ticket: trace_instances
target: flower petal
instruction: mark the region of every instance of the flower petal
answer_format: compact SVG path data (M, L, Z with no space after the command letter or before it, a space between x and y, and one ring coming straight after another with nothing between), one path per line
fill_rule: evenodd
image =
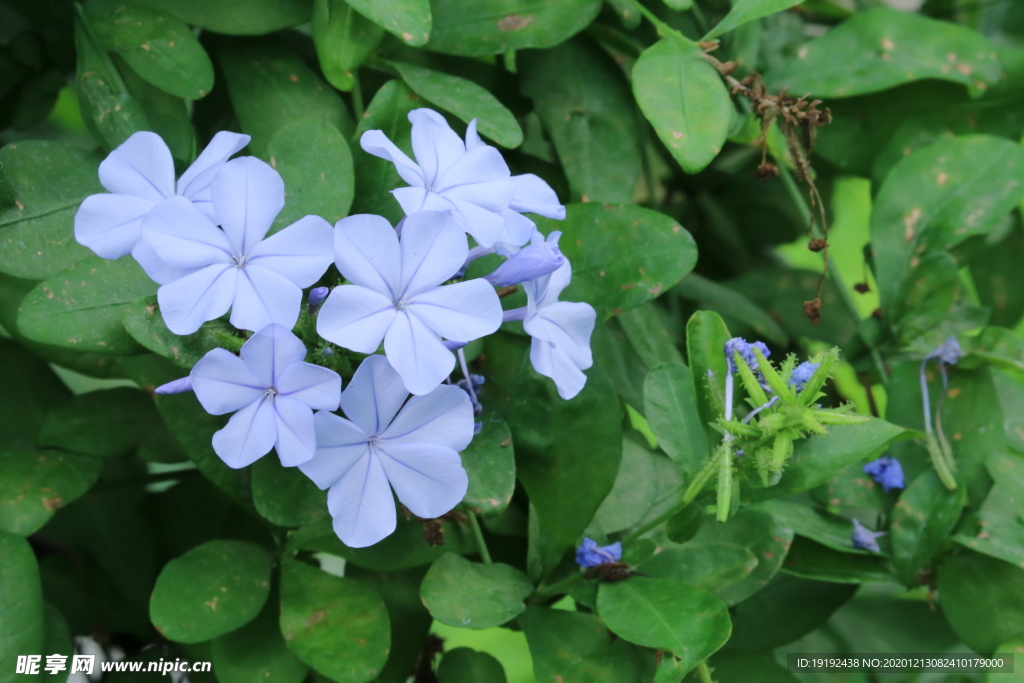
M220 415L236 411L259 400L268 385L259 381L253 374L244 360L222 348L214 348L195 364L189 376L197 398L205 410L212 415Z
M292 364L300 362L305 358L306 349L300 339L287 328L279 324L271 324L262 328L241 347L240 354L252 373L263 387L276 386L286 368Z
M310 215L303 218L255 245L249 252L247 264L273 271L287 278L300 288L309 287L319 279L334 260L333 232L330 225L322 218Z
M523 283L524 289L527 295L531 316L540 309L558 302L558 297L571 281L571 264L567 259L564 264L551 274Z
M231 417L226 426L214 434L212 444L215 452L229 467L237 469L250 465L272 449L277 438L277 423L272 401L266 396L238 411Z
M179 268L168 264L160 259L154 248L144 240L139 240L132 250L132 256L139 264L150 278L159 284L164 285L197 271L197 268Z
M589 304L576 302L557 302L538 311L537 315L524 319L524 330L533 337L552 343L580 369L588 368L593 364L590 346L590 339L595 325L596 313Z
M177 181L177 194L198 203L210 205L197 207L212 218L213 210L208 193L203 191L208 190L213 179L230 157L245 147L250 142L250 136L221 130L212 139L204 150ZM198 197L202 192L206 197Z
M489 146L481 146L461 156L435 185L436 190L439 194L466 200L493 211L498 211L508 208L516 188L515 184L511 179L508 167L498 150Z
M195 332L204 322L218 318L226 313L235 296L237 269L223 264L213 264L163 286L157 292L158 304L167 327L177 335L186 335Z
M573 398L583 389L586 381L586 376L559 347L549 342L535 338L532 340L530 356L532 365L537 372L554 380L560 397L566 400Z
M499 213L505 222L504 227L498 238L498 242L513 246L519 247L524 245L529 242L536 228L536 224L531 220L511 209L507 209Z
M337 223L334 230L334 243L335 261L340 272L353 284L370 289L395 301L400 281L401 258L398 237L395 230L386 219L376 215L361 214L344 218Z
M468 342L495 332L502 322L502 310L500 301L493 287L481 278L430 289L418 295L407 303L408 310L423 321L434 331L446 339L463 342Z
M232 247L225 233L214 225L187 198L173 197L153 207L142 223L142 236L153 248L160 259L169 265L181 268L197 268L216 263L233 264Z
M380 459L389 481L400 501L418 516L425 518L435 518L447 513L462 501L468 488L468 477L457 452L444 446L432 443L388 443L379 448Z
M368 451L367 436L358 426L346 419L325 411L314 413L313 419L315 428L316 452L312 459L299 465L299 469L321 489L326 489L334 484Z
M313 364L302 362L293 362L280 373L275 385L281 395L300 401L312 409L323 410L336 410L339 406L342 382L340 376L332 370Z
M493 212L466 201L453 197L449 201L453 208L453 214L462 230L470 234L481 246L488 247L493 246L505 227L505 220L500 213Z
M279 174L267 164L254 157L240 157L226 163L213 179L211 183L213 206L219 222L233 245L235 253L245 255L263 238L284 205L284 184Z
M354 548L366 547L376 543L395 531L397 519L395 504L384 468L378 458L368 451L331 487L328 497L328 508L332 515L334 530L343 543Z
M424 178L420 167L385 136L382 130L368 130L360 137L360 146L368 153L394 163L398 173L403 180L413 186L424 186Z
M342 285L333 289L318 313L316 328L318 334L326 340L359 353L374 353L380 345L396 314L394 303L386 297L370 289L354 285Z
M474 423L473 405L468 395L463 389L449 385L442 385L425 395L412 397L380 436L389 442L416 443L427 442L443 445L456 451L463 451L473 439Z
M341 397L341 406L346 416L350 419L369 435L380 435L391 422L409 395L400 377L385 357L380 355L373 355L363 360Z
M434 192L429 192L421 187L410 186L412 187L395 188L391 193L399 203L406 215L411 215L419 211L453 211L455 206Z
M230 323L238 329L257 331L272 323L276 323L290 329L294 326L298 318L302 300L302 291L297 285L287 278L272 271L253 265L238 269L237 287L232 307Z
M312 459L316 451L316 441L314 427L313 413L309 406L299 400L279 395L272 400L275 416L277 437L274 445L281 463L285 467L296 466Z
M104 188L112 193L128 195L148 200L155 203L174 195L174 165L170 151L159 135L145 130L133 134L106 157L99 167L99 179Z
M421 211L406 217L401 238L401 275L400 296L407 299L436 286L450 278L463 267L468 255L468 246L464 232L453 223L450 214L430 211Z
M151 200L122 194L96 194L88 197L83 201L75 215L74 224L74 232L76 240L102 258L116 259L129 253L139 241L142 233L141 226L143 218L156 206Z
M510 177L516 187L509 207L518 212L528 212L559 220L564 219L566 214L565 208L559 201L554 191L545 181L534 174L524 174Z
M427 109L418 109L410 112L408 117L412 125L411 137L413 150L427 187L435 185L452 164L466 153L465 144L441 116Z
M485 145L485 144L480 137L477 130L477 119L473 118L468 124L466 132L465 141L467 152Z
M454 355L444 345L437 334L431 330L416 316L402 310L394 319L385 337L384 344L387 359L398 373L409 392L417 395L428 393L437 387L454 369L455 361Z

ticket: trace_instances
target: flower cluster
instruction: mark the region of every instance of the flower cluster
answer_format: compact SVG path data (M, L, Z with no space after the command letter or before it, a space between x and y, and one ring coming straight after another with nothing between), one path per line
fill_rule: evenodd
M189 376L157 388L160 395L192 391L209 414L233 416L213 438L213 450L229 467L245 467L275 448L283 466L296 466L322 489L329 489L328 504L338 536L353 548L374 544L395 530L396 512L392 491L413 514L430 519L447 513L463 499L469 482L459 455L472 440L482 406L475 395L484 378L470 373L461 347L496 331L504 321L519 320L532 338L531 359L536 370L554 381L560 395L569 400L582 390L592 360L589 343L597 315L589 304L558 301L571 279L571 265L558 247L559 231L544 236L523 212L561 219L566 215L553 190L535 174L513 176L498 151L481 140L472 121L463 140L437 112L421 109L411 112L413 161L379 130L365 132L360 142L365 151L391 161L408 185L392 191L407 216L395 227L376 215L353 215L332 226L312 215L267 236L285 201L285 186L278 172L256 157L230 158L248 144L250 137L221 131L176 182L169 149L156 133L138 132L107 156L98 172L107 192L86 198L75 217L75 238L103 258L114 259L130 254L159 286L156 298L167 329L180 336L196 332L204 323L228 315L232 326L251 333L238 353L214 348L195 365ZM302 339L292 331L302 315L315 317L316 335L355 354L367 354L343 392L341 377L333 369L305 361L314 338ZM463 279L468 263L492 253L506 260L485 278ZM528 306L504 312L496 288L523 286ZM344 282L332 288L321 284L333 263ZM335 351L327 346L311 358L328 364ZM457 355L464 377L452 385ZM313 338L312 326L302 325L299 332ZM303 289L308 289L308 306L303 313Z

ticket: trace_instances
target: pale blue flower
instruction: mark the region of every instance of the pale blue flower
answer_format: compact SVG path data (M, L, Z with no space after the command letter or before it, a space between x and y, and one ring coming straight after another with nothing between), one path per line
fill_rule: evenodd
M807 382L811 379L820 366L820 364L806 361L799 365L792 371L789 381L789 385L794 387L798 393L802 391Z
M350 283L334 288L317 316L317 333L328 341L360 353L375 353L383 340L386 356L412 394L428 394L454 370L455 358L441 338L466 343L496 331L502 320L501 302L488 282L478 279L442 286L464 263L468 250L465 236L446 213L423 211L407 216L400 241L391 225L380 216L358 215L340 220L335 229L336 266Z
M317 365L303 362L306 350L301 341L289 330L277 324L271 324L253 335L241 348L240 357L220 348L211 350L195 365L190 376L196 396L206 411L214 416L235 412L224 428L215 433L212 443L216 453L228 466L237 469L250 464L275 448L283 466L294 466L310 460L317 450L312 410L333 410L338 407L341 393L341 379L337 373Z
M900 462L892 456L886 455L864 465L863 471L871 476L875 481L883 486L884 491L888 492L893 489L903 489L905 486L904 474Z
M955 365L964 354L964 352L960 346L956 337L952 336L926 356L926 360L934 359L938 360L941 364Z
M725 354L729 372L735 372L736 370L734 355L737 351L753 373L757 373L759 368L757 358L754 353L753 349L758 348L766 359L770 356L770 351L764 343L759 341L753 343L749 343L744 339L737 337L727 341L725 345Z
M166 325L174 334L185 335L197 331L204 321L217 319L231 309L230 324L240 329L256 331L274 322L290 329L297 321L302 299L302 289L318 281L333 259L332 231L329 224L321 218L309 215L275 234L263 239L284 204L284 186L279 173L255 157L242 157L226 163L211 183L212 201L221 229L191 202L183 198L171 198L154 207L143 222L143 237L164 263L189 270L189 274L160 287L157 300Z
M521 249L516 248L514 253L494 271L483 278L496 287L505 287L540 278L553 272L565 263L566 259L559 250L558 242L562 233L554 230L546 239L539 231L535 231L530 245Z
M467 447L473 438L473 411L468 395L459 388L448 385L436 386L430 393L410 398L401 379L386 358L374 354L362 362L340 399L346 419L329 412L318 412L314 418L316 429L316 456L298 467L321 489L329 489L328 504L337 536L349 547L364 547L375 544L392 533L396 527L396 510L391 490L412 513L423 518L438 518L459 504L467 492L468 478L458 453Z
M582 545L577 549L576 558L576 563L583 568L590 568L604 564L615 563L621 561L622 551L621 542L616 542L606 546L598 546L597 542L589 538L584 538Z
M852 545L855 549L866 550L877 553L882 552L876 539L887 534L887 532L874 532L866 528L857 519L853 519L852 522L854 529L851 535L851 539Z
M166 284L182 273L161 262L149 246L141 242L143 218L158 204L171 197L183 197L193 203L197 209L211 220L216 221L210 194L210 182L231 156L248 144L250 136L224 131L217 133L203 152L175 183L174 163L170 151L158 134L146 131L135 133L109 154L99 167L99 181L110 194L97 194L86 198L76 212L74 229L76 240L103 258L114 259L132 253L150 276L161 284Z
M193 390L191 377L187 376L167 383L155 388L154 393L161 395L170 395L188 392Z

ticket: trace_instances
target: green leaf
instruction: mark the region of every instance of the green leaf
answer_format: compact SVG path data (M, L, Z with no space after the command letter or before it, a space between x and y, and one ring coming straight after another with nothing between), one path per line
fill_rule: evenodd
M326 122L303 120L285 125L274 134L263 156L281 175L286 187L285 207L275 220L272 233L285 227L308 215L320 216L332 225L347 215L352 202L354 191L353 163L350 149L344 137L337 127Z
M533 662L533 670L538 681L556 681L560 678L562 683L642 683L650 681L655 667L653 653L635 646L621 638L611 638L608 630L597 616L580 612L572 612L531 605L518 619L526 636Z
M98 479L101 467L100 461L79 454L25 449L6 449L0 452L0 531L23 536L27 536L39 530L53 515L56 510L83 495Z
M560 249L574 266L572 282L563 295L563 300L588 302L597 310L599 321L648 302L676 283L692 269L696 261L696 247L690 234L680 225L666 215L634 205L592 204L568 204L566 220L559 221L537 217L537 223L544 233L561 229Z
M663 363L653 368L644 381L644 409L648 420L661 448L677 462L683 472L692 477L703 467L709 456L708 440L698 408L693 376L690 369L680 363Z
M189 163L196 154L196 135L190 119L191 115L190 104L183 99L170 94L147 81L133 70L120 56L112 55L113 60L121 76L130 95L138 101L151 125L152 131L160 135L169 148L174 159L181 164Z
M432 21L430 0L347 0L353 8L406 43L416 47L424 46L430 37Z
M746 500L755 501L782 497L808 490L825 482L841 470L852 464L866 459L882 450L895 439L910 438L913 434L895 425L876 418L866 422L848 425L830 425L828 434L823 436L813 436L797 442L794 453L790 458L779 482L766 488L744 488L743 495Z
M491 683L507 683L507 679L504 669L499 661L486 652L479 652L466 647L458 647L444 653L437 671L437 677L438 683L477 683L484 681Z
M961 528L953 540L973 550L1018 566L1024 566L1024 523L1019 512L1021 496L1020 490L1004 480L1000 480L993 487L977 515L974 527Z
M939 566L938 581L941 607L950 624L963 641L976 652L991 653L1005 641L1020 634L1024 618L1024 569L1004 561L970 551L964 551L950 557Z
M479 133L494 140L503 147L514 148L519 146L523 139L522 131L514 115L495 97L488 90L473 82L460 77L428 69L405 62L387 62L395 68L412 90L423 98L452 113L467 123L476 118Z
M798 96L809 93L816 97L846 97L876 92L916 80L935 79L957 82L982 90L997 82L1003 72L992 44L979 33L958 25L888 8L877 8L855 14L837 27L800 49L796 58L782 64L768 75L771 89L785 88Z
M729 614L725 604L711 593L678 581L635 576L623 581L599 584L597 612L617 635L633 643L671 652L682 661L682 669L689 670L706 659L725 644L731 633Z
M642 562L637 569L645 576L660 579L670 579L718 594L726 588L745 579L759 565L756 557L749 549L730 543L704 543L697 542L686 544L680 547L667 549Z
M168 359L184 370L189 370L209 351L222 345L221 335L234 336L235 332L231 326L222 320L215 320L204 323L197 332L189 335L176 335L168 329L154 300L150 298L132 303L126 308L122 321L125 329L132 338L140 344L158 355Z
M69 630L68 623L60 611L48 602L44 602L44 635L42 652L48 654L61 654L68 658L69 669L70 669L71 657L75 649Z
M469 476L469 485L464 501L474 512L484 517L492 517L498 515L506 509L511 500L515 486L516 468L511 433L505 421L492 412L483 421L481 431L475 435L469 446L461 453L462 463Z
M805 502L792 499L768 501L757 505L756 509L763 510L769 513L779 522L801 536L811 539L827 547L850 554L869 554L870 551L854 549L851 542L852 522L845 518L815 509Z
M423 602L436 620L447 625L463 628L483 629L504 624L522 613L525 608L524 600L533 592L533 585L523 573L513 567L503 563L485 564L473 563L454 553L447 553L433 563L423 580L420 591Z
M351 133L353 124L350 115L340 97L289 45L276 38L269 37L257 39L219 39L216 44L216 53L225 75L232 104L244 132L252 136L251 149L257 156L263 156L275 134L286 126L299 121L316 122L333 126L344 134Z
M772 653L748 653L727 650L718 652L709 662L716 683L748 683L750 672L757 671L758 683L798 683L800 679L786 671L785 667L777 663Z
M277 605L269 601L256 619L239 629L221 636L212 642L211 653L212 666L220 683L251 683L255 681L267 681L273 683L302 683L310 669L289 650L281 633L277 616Z
M312 0L218 0L212 3L205 0L133 0L133 4L145 7L158 12L165 12L189 24L218 33L232 35L261 35L309 22Z
M696 173L704 169L720 152L726 140L734 111L728 92L719 75L707 62L698 46L676 37L666 37L643 52L633 68L633 92L641 109L668 150L686 173Z
M71 393L60 379L46 363L13 340L0 338L0 374L4 379L4 391L0 393L0 414L4 415L0 423L0 443L10 445L19 441L33 443L48 413L70 399Z
M948 491L934 472L925 472L912 481L901 495L893 511L890 527L893 563L897 575L904 584L911 585L915 583L917 575L942 546L958 520L966 500L965 487L959 487L954 491Z
M4 607L4 618L0 623L0 660L11 667L5 670L4 676L13 681L14 664L18 655L40 653L44 643L44 606L38 566L34 553L27 540L7 533L0 533L0 602Z
M327 493L321 490L296 467L282 467L277 456L269 454L255 462L252 468L252 496L256 509L265 519L279 526L292 527L304 526L318 521L327 515Z
M687 353L696 393L699 415L710 443L717 443L722 436L709 426L724 415L724 388L725 378L728 371L724 350L725 344L731 337L730 332L719 314L709 311L698 311L688 320L686 328Z
M625 311L617 317L632 347L648 368L652 369L660 363L683 363L683 358L675 342L666 328L666 316L661 307L655 302L650 302L641 306Z
M1012 331L995 327L987 327L977 336L970 340L969 352L985 361L990 365L1005 372L1019 380L1024 380L1024 344Z
M683 297L699 303L702 308L712 309L752 328L758 338L780 346L787 346L789 342L787 334L768 313L741 293L695 274L691 273L679 282L673 289Z
M704 36L703 41L712 40L746 23L774 13L780 12L800 3L803 0L738 0L733 5L728 14L710 31Z
M433 24L428 49L432 51L462 55L489 55L527 48L549 48L559 44L588 26L598 14L601 6L600 0L553 0L540 4L526 0L482 0L468 4L460 0L432 0Z
M534 102L534 110L550 135L570 185L573 201L630 203L641 171L640 137L636 134L637 121L630 91L619 67L598 47L587 41L578 39L563 43L556 48L524 54L519 69L521 91Z
M312 29L314 43L321 68L328 81L337 88L344 91L351 91L355 83L353 73L377 47L384 35L384 30L358 12L345 0L315 0L313 8Z
M798 535L789 551L782 570L785 574L813 580L834 583L859 584L874 582L888 583L892 581L892 574L888 567L887 558L881 555L868 553L853 555L846 551L841 551Z
M91 257L71 265L60 273L38 284L24 299L18 318L18 328L25 337L37 342L86 351L128 355L139 352L140 347L123 328L121 318L134 302L155 294L157 286L131 257L112 261L98 257Z
M27 140L9 144L0 149L0 260L0 271L21 278L37 280L54 275L70 265L87 257L91 252L76 242L73 233L74 216L82 200L89 195L104 191L98 181L98 159L95 154L62 142L39 140ZM51 182L57 176L62 182Z
M137 73L152 84L177 97L189 99L199 99L209 93L214 83L213 65L205 51L187 25L174 17L143 8L119 3L114 0L91 1L84 6L87 18L99 42L106 50L119 53Z
M677 494L682 482L678 469L673 462L662 454L648 449L632 435L626 434L622 441L622 458L613 488L604 499L587 528L587 535L604 536L636 526L661 514L677 502Z
M338 577L294 560L286 560L282 563L280 629L290 650L311 667L338 683L361 683L372 680L377 676L386 661L390 645L390 629L388 613L383 600L373 588L355 580Z
M693 538L699 531L704 519L704 511L702 506L696 503L690 503L666 522L665 533L670 540L676 543L685 543Z
M242 541L214 540L200 545L168 563L158 576L150 603L150 615L153 623L166 638L182 643L198 643L229 633L248 623L259 614L267 600L270 588L271 556L264 548L256 544Z

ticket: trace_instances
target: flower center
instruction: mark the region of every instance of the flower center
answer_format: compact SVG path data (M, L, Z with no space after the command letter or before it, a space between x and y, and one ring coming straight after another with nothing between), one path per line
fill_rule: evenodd
M236 255L232 257L236 265L235 266L236 269L240 269L244 268L247 264L246 265L246 260L244 255L240 256Z
M402 299L394 302L394 306L396 310L405 310L407 307L407 303Z
M268 397L272 399L277 396L279 392L276 387L272 386L265 389L265 393Z

